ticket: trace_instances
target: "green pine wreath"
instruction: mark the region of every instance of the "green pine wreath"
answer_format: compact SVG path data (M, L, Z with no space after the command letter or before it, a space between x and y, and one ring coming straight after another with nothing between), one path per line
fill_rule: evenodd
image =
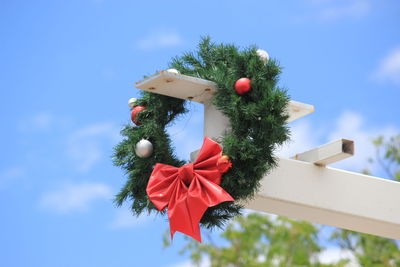
M182 74L209 80L216 83L218 89L212 102L224 115L228 117L231 125L231 131L225 133L222 139L223 154L228 156L234 166L222 177L221 187L237 201L233 202L224 202L207 210L201 220L201 226L208 228L223 225L228 219L240 214L242 207L239 203L253 197L259 188L262 177L277 165L277 160L274 154L275 149L289 139L289 131L286 123L288 116L285 111L289 101L288 92L278 86L278 79L281 69L275 60L263 61L257 53L257 47L253 46L243 50L234 45L216 44L207 37L201 39L197 51L186 53L173 59L169 66L177 70ZM126 172L128 180L114 200L120 206L126 201L130 201L133 214L138 215L145 211L160 213L149 199L146 193L146 187L154 165L158 162L179 167L187 163L177 158L171 145L171 140L165 129L176 118L187 112L185 102L187 101L149 92L142 92L142 97L134 104L147 107L137 115L141 126L126 125L121 132L125 138L115 147L114 164L123 168ZM135 153L135 144L142 139L147 139L153 144L154 152L149 158L139 158ZM239 95L235 92L234 85L236 81L243 77L251 78L251 86L252 90L244 95Z

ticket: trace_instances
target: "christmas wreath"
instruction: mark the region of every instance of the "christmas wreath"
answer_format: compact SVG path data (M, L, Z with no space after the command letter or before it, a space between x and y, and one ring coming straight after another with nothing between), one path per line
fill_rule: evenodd
M274 150L288 140L289 132L285 123L288 117L285 111L289 101L288 93L277 85L281 69L276 61L268 59L268 53L253 46L242 50L235 45L215 44L208 37L201 40L197 50L172 59L169 67L179 73L216 82L217 90L212 102L229 120L231 127L218 142L206 138L198 159L194 162L190 163L178 159L175 155L165 127L187 111L184 100L144 91L140 99L130 102L132 121L137 125L126 125L121 132L125 138L115 147L114 164L123 168L129 179L115 198L118 206L128 200L132 201L131 208L134 214L138 215L145 211L165 213L167 207L172 234L177 230L192 236L200 241L198 223L207 228L220 227L230 218L240 214L242 201L253 197L259 187L261 178L276 165ZM179 224L188 219L192 225L183 226ZM198 192L199 188L205 188L206 192ZM200 177L195 186L194 177ZM208 187L214 188L212 193L208 192ZM168 194L169 201L163 199ZM205 199L208 203L198 203ZM185 216L186 211L192 218ZM198 186L193 192L192 187Z

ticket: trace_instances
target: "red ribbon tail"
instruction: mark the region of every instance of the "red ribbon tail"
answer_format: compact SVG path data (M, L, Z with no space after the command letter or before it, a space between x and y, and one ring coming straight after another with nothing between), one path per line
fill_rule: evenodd
M168 215L170 224L170 228L171 238L172 239L174 234L178 231L192 237L201 243L201 236L199 224L199 220L195 220L190 214L190 210L194 208L188 204L187 197L185 199L176 204L173 209L168 209ZM198 205L195 209L203 210L203 214L207 208L207 206L203 207L198 207Z

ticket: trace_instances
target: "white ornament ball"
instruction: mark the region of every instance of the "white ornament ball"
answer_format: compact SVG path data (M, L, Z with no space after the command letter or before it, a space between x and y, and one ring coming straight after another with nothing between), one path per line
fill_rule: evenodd
M138 157L142 158L146 158L152 155L153 150L153 146L151 142L145 139L141 139L136 145L135 148L135 152Z
M131 109L135 106L135 102L138 100L135 98L130 98L128 101L128 105Z
M257 54L265 64L269 61L269 57L268 53L264 50L258 49L256 52Z
M168 69L167 72L178 74L179 74L179 71L175 69Z

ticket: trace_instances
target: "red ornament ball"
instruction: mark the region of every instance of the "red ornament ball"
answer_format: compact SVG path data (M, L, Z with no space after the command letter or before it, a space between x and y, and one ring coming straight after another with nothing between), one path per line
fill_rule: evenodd
M232 167L232 163L230 161L228 156L227 155L223 155L218 159L217 163L217 167L220 173L225 173Z
M131 118L132 122L134 122L137 126L141 125L141 123L139 122L137 117L138 113L146 109L146 107L142 106L136 106L132 109L131 114Z
M251 89L251 80L247 78L239 78L235 83L235 91L240 95L242 95L250 91Z

